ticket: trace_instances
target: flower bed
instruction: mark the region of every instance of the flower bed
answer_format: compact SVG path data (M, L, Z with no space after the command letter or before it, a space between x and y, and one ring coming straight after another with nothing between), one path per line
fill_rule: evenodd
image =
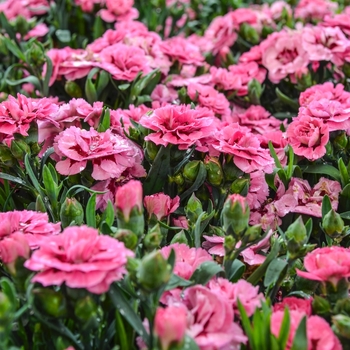
M346 1L314 0L260 2L217 0L154 0L147 2L139 0L4 0L0 8L0 349L108 350L112 349L207 350L334 350L350 348L350 307L349 288L350 266L350 10Z

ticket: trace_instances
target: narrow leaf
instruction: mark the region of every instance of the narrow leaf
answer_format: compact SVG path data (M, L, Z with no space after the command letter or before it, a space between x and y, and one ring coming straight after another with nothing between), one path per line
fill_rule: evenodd
M90 198L87 204L86 211L86 224L91 227L96 228L96 194L93 194Z
M220 265L213 261L207 261L203 263L195 270L190 279L192 282L193 280L195 284L199 284L206 285L209 281L210 279L220 272L222 272L222 269Z
M329 197L327 196L329 195L325 195L323 198L322 203L322 218L324 218L327 213L332 210L331 202Z

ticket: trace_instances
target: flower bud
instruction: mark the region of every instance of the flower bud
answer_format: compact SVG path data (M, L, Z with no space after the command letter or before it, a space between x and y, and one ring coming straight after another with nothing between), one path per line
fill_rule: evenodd
M295 222L290 225L285 233L286 240L288 253L290 254L291 258L293 258L297 257L300 250L307 242L307 234L306 229L301 217L299 217Z
M82 98L83 96L82 90L78 84L76 82L72 81L68 81L65 83L65 87L64 87L67 94L72 98Z
M168 350L171 344L173 343L177 344L181 343L185 335L186 330L187 326L187 313L185 307L171 305L165 308L158 308L156 312L155 319L155 332L159 338L160 346L161 350Z
M60 218L62 227L64 228L68 227L74 220L75 225L79 226L83 223L84 217L84 211L82 206L77 199L73 198L66 198L64 203L62 205L60 212Z
M336 314L340 314L338 313L345 314L346 314L350 316L350 300L349 298L345 298L343 299L339 299L336 303L333 312Z
M146 150L148 158L152 161L154 160L157 155L159 150L159 146L158 146L154 143L150 141L147 141L146 144Z
M16 32L22 35L23 35L27 34L30 29L29 27L29 23L27 19L21 15L20 15L16 17L14 24Z
M79 300L75 303L74 312L75 315L79 321L83 324L83 328L84 330L92 328L97 328L99 325L99 312L98 307L91 296L89 295L84 298Z
M331 310L331 306L328 300L319 296L316 295L313 300L312 303L312 309L315 314L320 315L327 315Z
M169 281L171 275L170 270L170 265L168 265L167 260L163 256L160 251L154 251L143 258L137 272L137 280L140 285L145 291L150 292L156 290Z
M133 232L127 229L118 229L113 237L124 243L125 247L131 250L134 250L137 246L138 242L138 238L136 234Z
M191 161L185 165L183 172L183 175L185 179L191 182L193 182L196 180L199 170L200 165L200 161L196 160L192 161Z
M340 237L342 233L344 228L344 222L338 213L333 209L331 209L324 217L322 221L322 227L326 234L332 238Z
M31 65L38 67L41 67L45 62L45 58L43 50L38 45L34 43L26 54L27 54L27 58Z
M196 197L194 193L193 192L185 208L185 212L187 217L191 223L195 223L197 220L200 214L203 212L202 205L201 201Z
M260 104L260 98L263 92L263 89L261 84L258 80L254 79L250 81L248 85L248 93L249 101L253 104Z
M247 229L249 220L250 212L249 206L246 198L241 196L237 194L232 194L234 195L229 195L225 203L222 211L223 225L226 234L233 235L237 239L235 240L240 240L243 232Z
M248 193L249 184L249 180L247 179L242 178L236 180L231 184L230 191L232 194L236 194L245 195Z
M340 134L335 138L333 143L335 147L336 148L340 150L345 150L348 144L348 138L345 132L343 132Z
M159 247L163 238L163 237L160 226L161 225L157 224L149 230L145 236L143 241L146 249L150 251L155 249Z
M224 245L225 251L225 255L227 256L229 255L235 250L237 242L233 236L225 236Z
M182 244L180 243L188 244L188 241L185 233L184 230L181 230L181 231L176 234L175 234L170 243L173 244L178 243Z
M348 316L339 314L332 317L332 321L334 329L336 334L341 336L347 339L350 339L350 317Z
M223 180L223 171L220 163L218 159L219 158L207 156L204 161L205 166L207 171L207 179L210 184L214 186L220 186Z
M242 23L242 24L240 28L240 33L243 38L249 42L253 44L257 44L258 43L260 39L258 34L256 30L253 27L246 23Z
M14 161L15 161L12 154L10 149L5 145L4 144L0 144L0 162L6 165L7 166L12 166Z
M38 288L33 290L34 299L37 306L40 310L49 316L56 318L62 317L66 317L67 313L67 305L66 300L61 292L55 291L51 289L45 288Z
M29 156L31 152L30 148L24 140L13 140L11 143L11 152L14 157L19 160L23 160L25 155L28 154Z

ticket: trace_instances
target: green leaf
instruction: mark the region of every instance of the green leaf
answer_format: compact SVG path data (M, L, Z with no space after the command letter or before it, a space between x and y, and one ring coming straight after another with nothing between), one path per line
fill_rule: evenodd
M246 265L236 258L233 262L229 260L225 263L225 268L226 277L229 281L233 283L239 280L243 275L246 269ZM226 266L227 262L228 266Z
M313 222L312 218L309 218L306 223L305 226L308 239L306 243L309 241L312 231L313 227Z
M194 340L194 339L189 336L190 335L185 335L183 346L183 349L190 350L199 350L199 348L197 344Z
M86 214L86 224L91 227L96 228L96 194L93 194L90 198L87 204L86 211L85 216Z
M63 43L69 43L72 39L72 38L71 34L69 30L67 30L58 29L55 33L58 40L62 42Z
M46 208L41 196L39 194L36 199L35 207L35 211L46 213Z
M290 145L289 147L288 154L289 155L288 160L287 177L288 180L290 180L293 174L294 168L294 154L293 149Z
M300 323L296 332L291 350L307 350L308 348L307 334L306 325L306 316L304 316Z
M341 181L340 172L334 167L330 165L326 164L321 164L323 165L311 165L301 169L305 173L319 174L323 175L327 175L331 177L339 182Z
M113 225L115 217L115 212L114 207L111 201L109 199L108 201L107 206L103 214L103 218L108 225L111 226Z
M264 280L264 286L266 287L270 286L275 283L280 279L280 275L286 270L287 266L288 265L286 261L281 259L273 259L267 268Z
M44 164L43 173L43 181L46 193L50 200L52 205L57 204L58 194L59 187L53 178L52 174L48 166Z
M18 177L13 176L5 173L0 172L0 178L6 180L13 182L28 188L30 189L31 187L22 179Z
M52 77L53 65L51 59L46 55L45 54L46 64L46 73L44 78L43 87L43 96L48 96L49 94L49 86L51 75Z
M299 107L299 103L295 100L290 98L283 93L281 92L279 88L276 88L275 91L278 98L281 102L291 107L293 110L298 111Z
M287 308L285 308L284 315L281 326L278 338L278 342L280 347L280 349L285 349L286 347L290 331L290 316L289 309Z
M24 54L14 41L7 38L8 37L2 36L2 39L6 46L8 50L12 52L15 56L21 60L21 61L26 62L26 58Z
M283 168L277 155L273 146L272 142L270 141L269 140L268 145L269 149L272 157L273 157L275 164L276 168L283 169Z
M205 285L209 282L210 279L220 272L222 272L222 268L220 265L213 261L207 261L203 263L195 270L190 279L192 281L196 284L200 284Z
M350 184L349 184L347 185L346 185L343 189L341 193L341 196L346 198L349 199L350 199Z
M110 109L107 108L102 114L99 124L98 128L98 132L103 132L107 131L110 127Z
M6 79L6 84L8 84L10 86L14 86L21 85L25 83L30 83L34 85L37 89L41 89L41 84L38 78L32 75L18 80L14 80Z
M340 174L342 186L344 187L345 186L349 183L349 174L347 169L342 158L341 157L338 161L338 166Z
M207 171L205 165L201 162L200 161L199 170L196 179L190 188L183 192L180 196L181 201L189 196L194 192L198 190L201 185L205 182L207 175Z
M95 19L93 26L93 38L94 40L101 37L104 33L103 22L100 16L97 16Z
M322 218L324 218L327 213L332 210L331 202L329 197L327 196L329 195L325 195L323 198L322 203L321 210L322 208Z
M184 279L173 273L168 283L167 284L165 289L166 291L171 290L178 287L188 287L194 284L193 283L193 282Z
M8 21L4 13L2 11L0 14L0 22L1 26L5 31L5 32L11 39L16 40L16 33L11 25Z
M135 331L135 332L141 336L144 341L148 344L149 340L149 336L140 318L136 313L128 300L125 296L121 288L117 284L113 284L108 293L113 304L117 308L124 319L126 319Z
M237 302L237 304L239 312L240 312L240 316L243 328L248 338L251 349L255 350L255 342L256 340L254 335L254 331L247 314L242 304L238 297ZM254 311L257 312L261 312L258 310Z
M341 218L345 219L350 220L350 211L345 212L341 213L340 214Z
M201 238L202 234L209 223L211 219L215 214L215 211L212 211L209 215L205 212L202 212L199 216L195 224L194 231L194 239L195 247L198 248L201 246Z
M12 307L15 311L16 308L17 310L18 304L16 289L13 283L10 279L6 277L2 277L0 280L1 291L7 296L10 302Z

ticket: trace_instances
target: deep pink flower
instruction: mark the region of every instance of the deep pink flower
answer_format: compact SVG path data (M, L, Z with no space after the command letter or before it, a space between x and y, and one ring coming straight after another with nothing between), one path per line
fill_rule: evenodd
M180 203L180 197L178 196L172 199L167 195L163 193L158 193L150 196L145 196L144 201L144 205L150 217L153 213L159 221L160 220L168 216L175 211L179 207Z
M235 123L229 125L224 127L215 134L215 141L212 146L217 150L225 154L233 155L233 162L238 168L244 172L249 173L259 170L262 170L267 173L273 172L274 162L270 154L269 150L261 148L259 139L253 134L248 131L249 129L242 127Z
M306 19L321 20L327 15L332 15L338 9L338 4L335 2L327 0L300 0L295 10L295 17L297 18Z
M100 57L100 61L99 66L103 69L110 73L115 80L120 80L133 81L140 71L146 74L152 71L147 63L145 52L141 49L137 47L129 46L121 43L117 43L102 50L99 55Z
M306 271L297 270L297 274L304 278L324 282L328 281L336 285L339 280L350 276L350 249L346 248L333 246L333 247L318 248L307 254L304 260L304 264Z
M316 160L322 157L326 154L326 147L325 147L329 140L329 132L327 124L323 123L322 119L314 118L305 115L294 119L292 123L288 125L287 134L287 138L289 143L292 147L295 154L302 156L312 161Z
M100 133L91 128L90 131L77 128L73 126L60 133L55 139L54 148L57 155L65 159L60 161L56 164L56 168L59 173L65 175L71 175L76 174L85 169L88 161L91 161L93 165L93 171L91 175L95 180L106 180L112 178L119 178L124 172L136 177L141 177L145 175L145 171L141 164L143 156L141 150L131 141L120 135L112 134L110 130Z
M236 315L239 315L238 304L238 300L241 302L245 310L249 317L253 315L256 309L260 307L262 302L266 300L265 299L262 293L259 293L259 286L255 287L248 282L244 280L239 280L238 282L234 283L229 282L226 278L218 278L215 280L211 280L208 285L208 287L211 291L220 296L227 299L230 303Z
M199 144L200 140L212 134L213 130L212 125L214 121L214 117L209 110L201 109L193 109L189 106L183 105L178 106L168 106L155 109L151 115L146 115L141 118L139 122L141 125L154 131L144 138L147 141L151 141L158 145L168 146L170 144L177 145L180 150L186 150L194 144Z
M273 306L273 310L274 312L279 311L283 311L287 307L290 311L293 310L304 312L307 316L311 316L312 312L312 299L304 299L293 297L287 297L282 300L282 302L277 303Z
M233 310L228 300L207 288L203 286L197 285L185 290L183 303L188 307L187 326L187 333L194 339L201 350L226 349L231 349L238 350L241 343L246 343L247 339L242 330L237 324L233 322L234 318Z
M38 247L46 236L52 236L57 235L60 231L61 227L60 223L53 224L49 222L47 213L43 213L39 212L26 210L19 211L15 211L0 213L0 240L10 236L15 233L22 233L26 239L30 247L34 249Z
M0 259L4 264L8 264L10 269L13 268L13 264L18 257L22 257L28 260L30 253L30 248L27 239L25 235L17 231L17 232L3 238L0 242Z
M158 308L156 312L154 324L155 324L155 331L158 336L160 340L162 350L168 350L171 343L180 343L183 339L185 335L187 323L187 309L184 307L175 305L171 305L164 308Z
M126 272L125 266L128 257L133 257L135 253L125 248L123 243L111 237L104 235L99 235L98 230L85 226L78 227L68 227L59 235L51 237L42 244L38 250L34 252L30 259L25 262L25 267L38 273L33 277L32 282L40 282L43 286L60 285L64 283L71 288L84 288L92 293L99 294L106 293L113 282L121 279Z
M130 10L134 4L134 0L106 0L106 6L108 10L116 15L123 15L129 11L131 11Z
M141 213L143 209L142 202L143 191L141 181L131 180L123 185L117 188L115 196L115 205L118 210L122 213L126 221L129 221L130 214L133 208L136 208Z

